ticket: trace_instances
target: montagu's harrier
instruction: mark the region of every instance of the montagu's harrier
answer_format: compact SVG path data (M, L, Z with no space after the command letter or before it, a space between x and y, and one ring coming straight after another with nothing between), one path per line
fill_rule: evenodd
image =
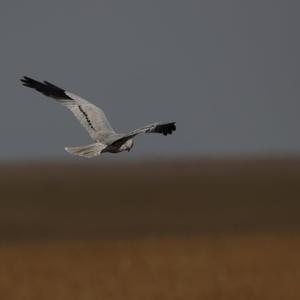
M133 138L142 133L160 133L165 135L172 134L172 132L176 130L175 122L161 123L153 123L132 131L126 134L120 134L115 132L109 123L103 111L95 105L76 95L52 84L46 81L42 82L37 81L25 76L21 80L23 85L34 89L45 95L53 98L66 107L72 112L96 143L89 145L78 147L66 147L65 150L72 154L90 158L106 152L117 153L124 151L129 151L133 146Z

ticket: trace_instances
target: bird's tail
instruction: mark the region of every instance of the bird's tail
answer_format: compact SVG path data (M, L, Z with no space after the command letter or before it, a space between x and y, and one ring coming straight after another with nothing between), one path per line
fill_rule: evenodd
M102 150L107 147L106 146L106 145L99 143L94 143L94 144L78 147L65 147L65 150L71 154L81 156L88 158L91 158L101 154Z

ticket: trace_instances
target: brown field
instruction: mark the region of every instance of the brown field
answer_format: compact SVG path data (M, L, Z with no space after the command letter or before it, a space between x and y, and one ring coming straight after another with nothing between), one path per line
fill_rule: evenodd
M64 163L35 163L2 165L0 173L0 299L42 300L119 299L218 299L222 300L249 299L300 299L300 160L238 160L216 161L203 161L155 162L78 164Z

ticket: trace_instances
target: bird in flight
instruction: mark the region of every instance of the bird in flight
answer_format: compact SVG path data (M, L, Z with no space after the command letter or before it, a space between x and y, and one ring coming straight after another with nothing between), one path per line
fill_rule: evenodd
M133 139L138 135L144 133L159 133L165 135L172 134L172 132L176 130L175 122L161 123L159 122L150 124L132 131L126 134L116 133L111 126L104 113L100 108L86 100L51 83L46 81L40 82L26 76L21 79L22 84L27 87L32 88L45 95L53 98L71 111L81 124L87 131L95 143L88 145L77 147L66 147L65 150L71 154L91 158L106 152L113 153L118 153L124 151L130 151L134 144Z

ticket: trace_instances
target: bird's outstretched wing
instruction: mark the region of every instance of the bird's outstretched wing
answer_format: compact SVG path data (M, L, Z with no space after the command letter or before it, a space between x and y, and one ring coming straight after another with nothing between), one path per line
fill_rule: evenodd
M168 123L156 123L150 124L140 128L136 129L128 134L124 135L123 137L119 138L112 143L112 145L116 146L120 146L130 139L134 138L137 135L144 133L159 133L165 135L172 134L176 129L176 127L175 122L170 122Z
M74 94L52 84L46 81L42 82L37 81L28 77L24 76L21 80L24 86L30 87L45 95L53 98L57 101L69 109L75 116L79 121L83 127L87 130L92 139L96 140L100 142L104 141L110 136L115 134L115 133L108 121L103 111L98 107L84 99Z

